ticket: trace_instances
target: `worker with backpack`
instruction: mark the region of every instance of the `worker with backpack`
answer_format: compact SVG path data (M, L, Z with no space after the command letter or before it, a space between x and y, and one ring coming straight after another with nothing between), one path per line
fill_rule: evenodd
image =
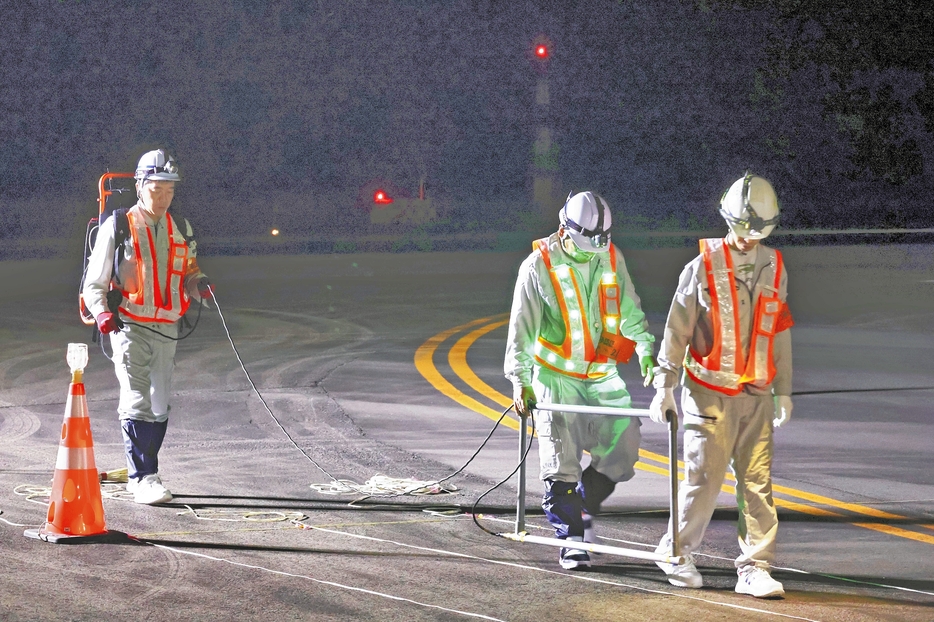
M120 387L118 410L125 443L129 478L127 488L137 503L155 504L169 502L173 497L162 482L158 469L158 454L165 436L170 408L171 381L178 335L178 324L193 301L197 304L212 295L213 287L198 266L192 230L187 220L174 218L168 213L179 178L177 163L164 149L143 153L134 176L138 201L129 210L116 212L101 223L87 265L82 293L83 301L102 333L110 336L115 371Z

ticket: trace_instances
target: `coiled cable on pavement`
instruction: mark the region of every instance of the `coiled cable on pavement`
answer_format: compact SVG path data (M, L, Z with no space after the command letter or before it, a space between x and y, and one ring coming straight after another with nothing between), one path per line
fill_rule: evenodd
M412 480L395 480L387 477L385 482L374 481L374 477L366 483L370 485L371 490L375 488L375 492L370 492L355 483L349 488L348 492L358 492L367 493L366 497L352 502L357 504L373 496L389 497L422 494L453 494L457 488L446 482L465 470L468 465L473 461L488 442L512 406L504 410L485 438L464 464L446 477L435 480L420 482ZM392 486L406 486L412 490L395 492L390 488L385 488L382 484L388 484ZM359 491L354 487L360 487Z
M417 480L410 478L395 478L381 474L377 474L361 484L346 479L334 480L327 484L311 484L310 487L320 493L331 495L360 494L369 496L380 495L411 495L415 496L443 494L453 494L457 492L457 487L451 484L435 480Z

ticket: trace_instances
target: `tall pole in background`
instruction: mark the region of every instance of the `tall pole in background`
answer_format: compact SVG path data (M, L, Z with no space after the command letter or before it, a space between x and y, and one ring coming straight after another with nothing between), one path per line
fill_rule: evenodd
M532 43L531 54L532 64L538 75L534 96L535 136L532 151L532 200L533 208L544 220L550 226L561 203L558 174L558 145L554 140L550 122L550 96L548 71L553 51L552 43L545 35L539 35Z

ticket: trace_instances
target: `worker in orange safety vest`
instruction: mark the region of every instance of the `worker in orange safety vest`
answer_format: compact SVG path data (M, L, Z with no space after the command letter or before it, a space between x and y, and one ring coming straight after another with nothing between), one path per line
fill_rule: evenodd
M774 189L767 179L748 173L736 181L722 197L720 210L730 230L725 239L701 239L700 254L683 269L668 315L654 382L657 393L649 409L653 420L662 423L668 411L678 412L673 392L683 368L681 407L683 412L685 480L680 492L679 517L680 554L687 560L679 565L657 562L674 586L701 588L704 582L693 558L713 514L727 467L732 469L736 479L736 497L740 515L738 529L741 554L735 561L738 577L736 592L767 599L784 595L783 585L771 576L778 522L772 495L773 428L788 422L792 411L791 314L787 305L787 275L781 253L762 244L779 220L779 203ZM670 531L659 544L658 553L672 554Z
M179 177L175 160L162 149L145 153L139 161L135 174L138 203L126 212L129 230L121 252L117 239L117 217L111 216L101 224L87 267L83 297L102 334L109 334L116 374L120 387L118 414L121 421L128 466L128 491L133 493L135 502L146 504L164 503L173 499L158 471L158 454L165 436L170 408L171 383L178 335L178 322L193 300L198 303L214 289L196 263L197 250L190 225L186 219L175 219L168 213Z
M559 212L560 226L557 232L533 243L533 251L519 268L510 317L504 370L514 387L514 406L517 412L526 416L535 402L631 408L631 397L617 370L617 362L626 362L637 352L646 387L653 377L653 340L621 251L610 241L611 212L604 198L590 191L571 195ZM569 540L569 546L560 548L559 564L567 570L591 566L588 551L573 546L574 541L594 542L593 518L618 483L632 479L641 439L639 418L540 411L535 417L542 477L546 487L542 505L558 539ZM582 452L590 452L590 465L582 470Z

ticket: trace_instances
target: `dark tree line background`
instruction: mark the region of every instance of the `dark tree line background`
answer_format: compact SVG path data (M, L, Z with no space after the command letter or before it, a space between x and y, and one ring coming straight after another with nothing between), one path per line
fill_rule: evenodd
M308 0L172 3L141 0L0 0L0 240L66 236L93 214L97 178L106 170L131 170L142 151L164 145L178 155L184 179L176 202L206 236L260 235L273 222L294 235L349 235L367 229L368 190L380 182L411 196L424 178L447 230L523 230L538 217L531 204L532 144L542 122L553 132L552 166L561 192L591 188L605 195L617 211L619 227L694 228L715 225L719 194L748 167L772 180L781 195L786 228L932 226L932 134L934 130L934 8L925 0L763 0L659 2L648 0L584 0L577 2L400 0L349 2ZM531 41L544 35L553 43L546 69L530 57ZM546 112L536 108L536 87L547 79L551 100Z

